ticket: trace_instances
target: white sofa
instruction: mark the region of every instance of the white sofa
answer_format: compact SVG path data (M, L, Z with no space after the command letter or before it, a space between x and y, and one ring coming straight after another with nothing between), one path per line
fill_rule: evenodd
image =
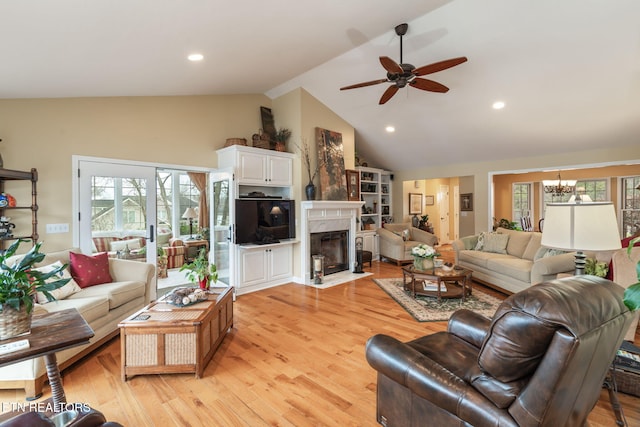
M52 312L72 308L76 308L95 333L89 344L72 348L56 353L57 360L61 371L118 334L118 323L149 303L155 269L152 264L118 259L109 259L109 272L114 282L87 287L63 299L35 305L34 313ZM0 368L0 389L15 389L24 388L27 399L41 395L43 386L47 378L44 359L40 357ZM69 251L80 253L79 249L75 248L65 251L49 253L39 265L48 265L58 261L69 264Z
M488 251L487 248L476 250L479 235L468 236L452 242L452 246L455 252L455 260L457 265L473 270L473 279L511 293L516 293L534 284L555 279L559 273L568 273L573 274L575 270L575 257L573 253L553 254L540 245L542 234L538 232L527 232L498 228L495 233L508 236L504 238L505 242L504 253L499 253L501 249L489 248L498 252Z

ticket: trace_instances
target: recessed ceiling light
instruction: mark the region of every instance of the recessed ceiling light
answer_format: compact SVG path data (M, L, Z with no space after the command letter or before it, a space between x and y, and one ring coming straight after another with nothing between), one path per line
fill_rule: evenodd
M497 101L493 103L492 108L498 110L503 109L505 107L505 103L502 101Z
M388 126L384 129L389 133L395 132L395 127L391 126Z
M202 54L194 53L196 54L190 54L188 57L189 60L192 61L200 61L204 58Z

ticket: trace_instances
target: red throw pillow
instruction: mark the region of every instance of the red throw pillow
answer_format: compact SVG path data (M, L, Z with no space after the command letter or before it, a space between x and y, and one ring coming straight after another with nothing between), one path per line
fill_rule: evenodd
M93 256L88 256L83 254L70 252L70 272L73 278L82 289L90 286L113 282L109 272L108 253L100 253Z

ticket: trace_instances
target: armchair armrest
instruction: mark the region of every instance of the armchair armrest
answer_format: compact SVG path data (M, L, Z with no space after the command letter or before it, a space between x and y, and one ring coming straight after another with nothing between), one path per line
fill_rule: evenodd
M465 309L460 309L453 313L448 323L448 332L470 343L479 348L481 347L491 324L491 319L469 310Z
M438 239L435 235L424 230L418 229L420 228L410 227L411 240L412 240L427 244L433 247L438 244Z
M436 403L440 407L453 414L457 414L460 409L460 401L471 399L475 402L479 402L484 399L471 387L460 378L431 359L414 349L390 336L379 334L370 338L366 345L366 357L368 362L375 370L401 385L405 386L424 399Z

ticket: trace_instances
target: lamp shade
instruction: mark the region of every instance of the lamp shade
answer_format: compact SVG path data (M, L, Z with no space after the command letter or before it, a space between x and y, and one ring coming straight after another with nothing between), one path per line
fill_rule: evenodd
M188 208L187 208L182 216L182 218L189 219L194 219L198 217L196 210L190 207Z
M541 243L544 246L557 249L583 251L588 250L599 251L616 250L622 248L614 206L611 202L594 202L592 203L553 203L547 204L545 213L543 233Z

